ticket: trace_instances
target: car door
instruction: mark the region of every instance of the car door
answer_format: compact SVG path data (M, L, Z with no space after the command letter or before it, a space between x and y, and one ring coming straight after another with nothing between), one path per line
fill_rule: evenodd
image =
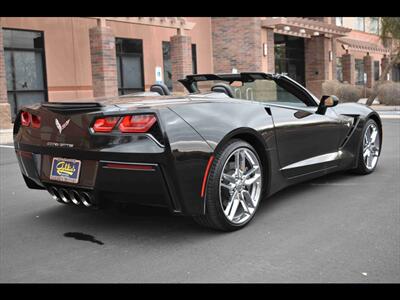
M298 84L286 77L275 78L276 88L276 101L271 101L265 104L270 110L274 124L277 144L280 167L283 174L287 179L312 173L337 166L339 162L340 156L339 146L349 130L351 125L348 120L337 115L333 109L329 108L326 113L322 115L316 113L317 107L314 97Z

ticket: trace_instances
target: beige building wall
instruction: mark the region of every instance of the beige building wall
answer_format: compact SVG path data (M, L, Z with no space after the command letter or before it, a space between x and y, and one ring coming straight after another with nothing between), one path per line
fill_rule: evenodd
M0 27L8 28L44 31L46 70L49 101L84 99L93 97L89 37L89 28L96 26L97 20L90 18L64 17L1 17L0 22ZM112 21L107 21L107 25L112 28L115 37L126 38L135 38L143 40L143 55L145 88L148 89L155 81L155 66L163 67L162 46L162 41L169 41L171 36L176 35L176 30L174 29ZM190 17L186 20L197 23L192 30L186 32L197 46L197 67L199 73L213 73L211 30L211 18L201 17L194 18Z

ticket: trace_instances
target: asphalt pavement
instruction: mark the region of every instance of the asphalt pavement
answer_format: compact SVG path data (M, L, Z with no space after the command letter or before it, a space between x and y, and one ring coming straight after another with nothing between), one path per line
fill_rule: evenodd
M362 176L342 172L330 175L285 189L262 203L253 221L244 229L231 233L221 233L199 227L189 218L170 215L167 210L134 206L122 210L112 207L105 210L94 210L62 205L52 200L47 192L27 189L20 173L13 148L0 147L0 282L91 282L246 282L359 282L363 283L400 282L400 119L384 119L383 150L376 170L372 175Z

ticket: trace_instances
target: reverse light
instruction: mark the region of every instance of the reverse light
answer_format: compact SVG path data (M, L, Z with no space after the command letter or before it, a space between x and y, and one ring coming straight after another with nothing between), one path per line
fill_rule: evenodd
M41 120L40 116L37 116L32 114L31 117L31 126L34 128L40 128L41 124Z
M93 126L93 130L96 132L111 132L118 121L119 119L119 117L108 117L104 118L100 118L96 120Z
M27 126L28 127L30 125L31 121L31 114L29 112L23 111L21 113L21 123L23 126Z
M122 121L119 126L120 131L124 133L144 133L148 131L153 125L156 121L156 117L154 115L150 114L144 114L142 115L135 115L127 116L123 117Z

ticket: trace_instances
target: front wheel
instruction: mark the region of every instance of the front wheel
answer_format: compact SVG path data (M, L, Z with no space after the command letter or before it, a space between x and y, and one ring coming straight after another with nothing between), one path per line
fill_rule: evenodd
M358 165L354 172L360 174L367 174L371 173L375 170L378 160L380 153L381 139L379 127L375 121L370 118L366 123L364 127L362 136L362 140L359 151L358 160Z
M235 139L229 142L217 152L209 173L206 192L206 212L204 216L194 217L195 221L201 225L224 231L232 231L242 228L249 223L254 216L258 207L262 194L264 181L261 161L256 151L251 145L244 141Z

